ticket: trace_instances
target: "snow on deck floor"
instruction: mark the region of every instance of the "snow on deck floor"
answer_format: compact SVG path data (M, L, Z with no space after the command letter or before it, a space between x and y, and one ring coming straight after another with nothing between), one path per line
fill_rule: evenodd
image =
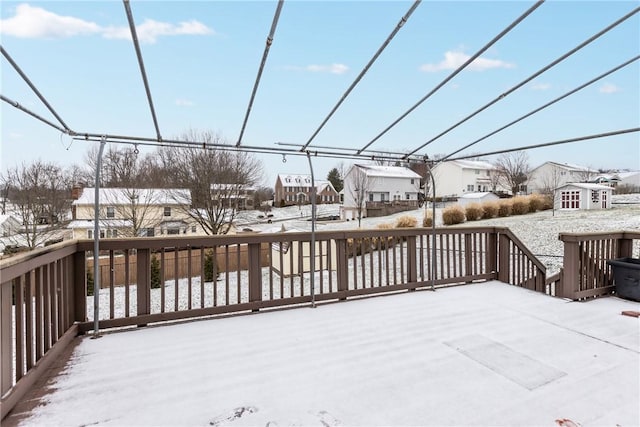
M82 339L65 373L56 379L53 393L46 396L46 405L36 408L22 425L171 425L288 426L529 425L554 426L557 419L569 419L582 425L635 426L640 425L640 328L638 319L621 315L621 310L640 310L639 304L611 297L584 303L569 302L496 282L430 290L299 309L141 329L106 335L97 340Z

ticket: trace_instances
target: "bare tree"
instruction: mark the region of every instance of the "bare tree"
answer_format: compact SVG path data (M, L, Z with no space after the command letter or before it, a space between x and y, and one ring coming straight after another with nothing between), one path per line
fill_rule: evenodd
M516 195L528 181L531 173L527 152L521 151L515 152L502 154L496 161L495 165L498 171L500 181L505 187L510 188L513 195Z
M143 174L142 164L144 160L144 156L140 154L136 148L130 147L121 147L109 145L103 154L100 174L101 176L101 186L108 187L145 187L147 183ZM85 161L86 169L84 173L85 181L94 182L97 163L98 150L98 146L93 146L86 155Z
M115 228L124 235L118 237L135 237L146 235L147 228L153 228L163 219L162 214L157 207L160 197L159 190L153 189L142 189L131 187L133 188L107 188L102 191L103 196L99 214L101 227L108 229ZM118 226L111 223L114 220L119 222Z
M16 239L16 244L24 245L31 249L35 248L54 238L60 238L60 230L66 226L67 214L70 210L71 202L70 198L71 184L63 169L54 163L50 163L39 161L29 164L23 164L14 168L9 168L6 174L0 177L4 188L8 189L7 194L14 209L13 213L22 223L20 237Z
M359 228L361 225L361 220L363 216L363 212L366 206L366 199L370 189L371 181L363 168L358 165L354 165L351 170L349 179L348 180L348 190L356 208L358 223Z
M171 179L172 187L189 189L191 194L191 207L184 211L202 227L207 234L225 234L229 232L237 213L237 198L244 188L255 185L262 178L262 163L247 152L171 147L158 150L158 160L162 168ZM212 132L189 130L178 138L187 141L203 141L209 143L224 144L222 137Z
M580 182L587 183L594 179L596 176L597 172L593 167L589 166L588 166L584 168L583 168L577 173L579 181Z

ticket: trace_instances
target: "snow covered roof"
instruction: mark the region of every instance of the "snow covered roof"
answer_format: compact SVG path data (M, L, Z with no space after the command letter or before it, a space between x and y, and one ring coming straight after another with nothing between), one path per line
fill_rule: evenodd
M127 228L133 225L131 220L113 219L100 219L99 222L100 227L105 228ZM67 226L67 228L72 229L84 229L88 228L91 229L94 227L94 223L93 219L86 219L82 220L74 220L70 222Z
M420 179L421 177L419 174L410 169L406 167L398 166L386 166L370 165L356 164L353 166L361 168L368 176L381 177L392 177L396 178L400 177L405 178L416 178Z
M492 170L496 169L496 166L490 163L485 161L469 160L453 160L448 163L453 163L459 166L464 169L473 169L488 170Z
M497 200L498 196L490 192L475 192L473 193L466 193L457 198L460 199L481 199L487 196L494 196Z
M18 223L16 224L20 224L20 221L16 218L15 217L10 215L3 214L1 215L0 216L0 225L4 224L5 222L12 221Z
M568 171L579 172L588 172L597 173L597 171L588 167L580 165L569 163L562 163L551 161L547 161L541 165L534 169L534 170L539 168L547 164L550 164L557 167Z
M256 191L256 187L250 185L240 184L218 183L214 183L209 187L213 191L231 191L229 190L238 191L248 191L246 192Z
M608 186L592 183L568 183L566 184L561 186L555 189L557 190L564 189L562 188L569 187L576 187L585 189L596 190L612 190L612 188Z
M127 205L131 203L132 197L138 197L138 204L165 205L174 205L191 204L190 190L186 189L145 189L123 188L100 188L99 194L100 204L123 205ZM84 188L79 198L73 202L73 205L93 205L95 189L91 187Z
M279 174L278 178L284 186L311 186L311 174ZM320 181L316 180L316 184Z

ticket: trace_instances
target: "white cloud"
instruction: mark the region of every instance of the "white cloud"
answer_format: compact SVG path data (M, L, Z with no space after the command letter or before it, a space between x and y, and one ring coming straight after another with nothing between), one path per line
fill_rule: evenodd
M0 21L0 33L22 38L62 38L82 35L99 33L102 29L95 23L68 16L57 15L44 9L37 7L33 7L27 4L21 4L16 7L16 15Z
M435 72L445 70L454 70L466 62L471 56L459 51L448 51L444 53L444 58L441 62L434 64L425 64L420 67L420 71L431 72ZM467 66L467 69L474 71L482 71L495 68L515 68L514 64L499 60L480 57L475 59L472 63Z
M185 99L176 99L176 101L175 102L177 106L184 107L191 107L195 105L192 101Z
M605 83L599 88L599 92L605 94L610 94L615 93L620 91L620 88L614 84L610 83Z
M298 66L287 66L284 68L288 70L303 71L316 72L336 74L342 74L346 73L349 69L349 67L343 64L339 64L321 65L312 64L307 66L302 67Z
M551 84L547 83L539 83L535 84L531 87L533 90L537 90L541 91L548 90L551 88Z
M96 23L69 16L61 16L38 7L33 7L27 4L17 6L15 16L0 21L0 33L22 38L64 38L83 35L99 34L108 39L131 39L129 26L115 27L102 27ZM205 35L214 34L213 30L196 20L181 22L177 25L148 19L135 27L139 40L143 43L155 43L160 36L192 35Z

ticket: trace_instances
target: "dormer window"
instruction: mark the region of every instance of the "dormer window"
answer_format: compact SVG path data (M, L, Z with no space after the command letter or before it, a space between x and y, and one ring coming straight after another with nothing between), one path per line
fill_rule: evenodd
M107 206L107 218L114 218L115 216L115 208L113 206L109 206L108 208Z
M166 217L170 217L171 215L171 207L164 207L164 216Z

